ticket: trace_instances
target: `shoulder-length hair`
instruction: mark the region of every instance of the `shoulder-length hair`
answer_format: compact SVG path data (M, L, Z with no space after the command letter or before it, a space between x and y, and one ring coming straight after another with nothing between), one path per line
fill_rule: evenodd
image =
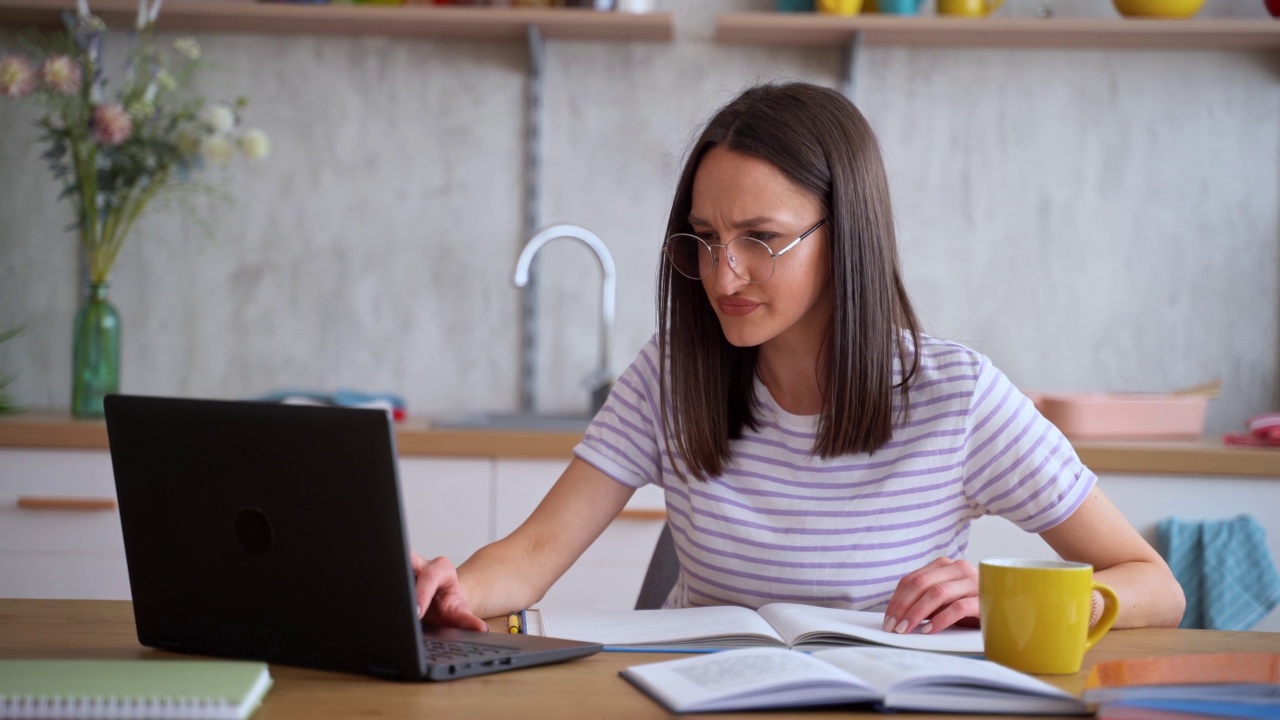
M715 146L765 159L820 200L825 213L834 306L818 371L824 398L813 453L823 458L878 450L892 437L895 392L903 420L907 417L909 386L919 366L919 322L902 282L886 174L878 143L867 121L851 102L838 92L806 83L758 85L743 92L714 115L692 147L679 180L668 222L667 235L693 232L689 222L694 177L704 155ZM719 476L730 457L730 442L743 436L744 428L757 429L754 383L757 349L735 347L726 340L701 282L681 276L663 257L658 274L658 322L660 406L667 449L681 478L680 458L690 474L701 479ZM895 358L901 363L901 381L894 383Z

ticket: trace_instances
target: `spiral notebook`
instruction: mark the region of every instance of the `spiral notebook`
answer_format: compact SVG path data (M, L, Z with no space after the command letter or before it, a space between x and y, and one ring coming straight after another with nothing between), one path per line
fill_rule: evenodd
M240 720L252 716L273 682L265 663L245 661L147 660L56 660L0 660L0 718L187 718Z

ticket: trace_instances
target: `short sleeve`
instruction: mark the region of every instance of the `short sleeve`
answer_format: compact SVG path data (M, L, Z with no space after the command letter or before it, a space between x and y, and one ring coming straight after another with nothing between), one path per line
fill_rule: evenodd
M608 398L587 429L583 439L574 449L575 455L623 485L637 488L647 484L661 485L660 426L658 408L658 392L657 343L655 334L641 351L636 359L621 375L614 385Z
M982 356L968 417L964 464L966 497L980 512L1004 517L1028 532L1038 533L1056 526L1072 514L1096 484L1096 475L1081 463L1074 449L1058 429L1042 416L1030 401L986 358Z

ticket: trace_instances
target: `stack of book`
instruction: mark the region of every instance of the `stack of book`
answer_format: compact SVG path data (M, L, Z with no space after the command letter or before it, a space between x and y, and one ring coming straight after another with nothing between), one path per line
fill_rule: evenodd
M1103 662L1096 665L1086 680L1083 700L1096 709L1098 717L1104 720L1190 720L1203 718L1280 719L1280 653L1207 653Z

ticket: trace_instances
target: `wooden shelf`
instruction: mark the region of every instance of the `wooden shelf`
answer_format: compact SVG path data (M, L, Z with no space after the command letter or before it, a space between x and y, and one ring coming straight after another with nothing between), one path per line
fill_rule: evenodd
M631 41L670 41L675 33L672 14L604 12L574 8L511 8L417 5L326 5L272 2L170 0L163 5L157 27L163 31L221 33L408 37L459 40L525 40L528 27L537 27L544 39ZM75 8L75 0L0 0L0 27L62 27L61 12ZM135 0L91 0L89 7L115 31L132 28L138 10Z
M744 12L722 14L717 17L715 39L725 43L804 46L845 44L858 32L864 45L882 45L972 47L1158 49L1199 50L1280 50L1280 21L1267 19L1209 19L1201 20L1125 19L1054 19L907 17L872 15L841 16L807 13Z

